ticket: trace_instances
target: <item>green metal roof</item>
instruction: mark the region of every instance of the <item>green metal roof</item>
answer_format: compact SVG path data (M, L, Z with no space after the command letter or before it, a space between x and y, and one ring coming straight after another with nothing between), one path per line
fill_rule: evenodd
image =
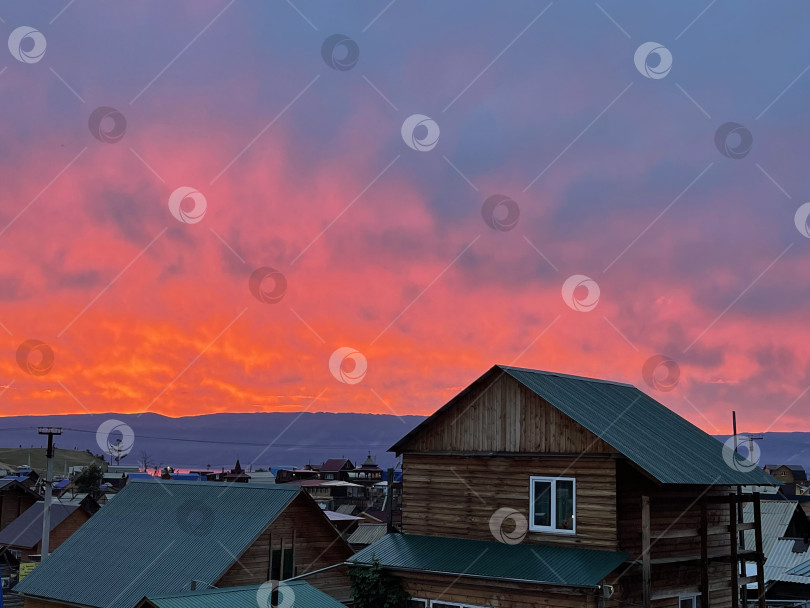
M247 586L191 591L168 596L146 598L150 603L158 608L257 608L269 605L270 586L251 585ZM288 608L346 608L346 606L302 580L284 581L279 585L279 605Z
M391 534L359 552L349 560L349 564L370 565L375 557L385 569L440 573L455 576L503 580L583 588L597 588L602 580L630 556L626 553L532 544L505 544L500 542L416 535Z
M492 374L506 373L604 441L660 482L668 484L727 485L778 485L774 478L755 466L749 472L741 456L733 455L729 449L726 455L731 464L726 463L723 444L637 388L627 384L550 372L505 366L493 366L479 381ZM431 422L432 416L415 428L406 438L414 435ZM390 449L398 452L404 439ZM451 400L442 410L453 405Z
M174 481L141 481L133 480L106 505L86 522L48 558L14 588L23 595L103 608L132 608L143 596L172 594L189 589L192 580L213 585L236 560L294 499L301 490L298 486Z

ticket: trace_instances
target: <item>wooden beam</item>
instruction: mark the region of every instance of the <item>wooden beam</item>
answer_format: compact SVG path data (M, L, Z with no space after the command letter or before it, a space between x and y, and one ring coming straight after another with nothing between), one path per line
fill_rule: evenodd
M764 573L764 554L763 549L762 526L760 496L760 492L754 492L753 497L754 523L756 557L757 573L756 572L757 580L758 604L759 608L766 608Z
M702 599L701 604L702 608L710 608L709 579L708 537L708 526L707 503L704 497L700 502L700 541L701 557L700 561L701 589Z
M739 580L739 571L738 546L739 540L737 530L737 512L736 505L733 501L729 503L729 512L730 520L729 531L731 550L731 576L732 598L732 608L739 608L740 593Z
M642 592L642 600L644 608L652 608L652 603L651 569L650 552L651 543L650 540L650 501L649 496L642 496L642 577L643 581Z

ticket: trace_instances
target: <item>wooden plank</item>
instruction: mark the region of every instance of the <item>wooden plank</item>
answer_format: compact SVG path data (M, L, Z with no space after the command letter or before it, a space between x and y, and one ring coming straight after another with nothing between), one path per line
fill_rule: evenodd
M652 608L652 581L650 555L651 542L650 541L650 500L648 496L642 496L642 582L642 603L644 608Z
M738 578L739 574L738 543L739 541L737 531L737 512L736 505L734 501L729 502L730 523L729 528L731 552L731 574L732 608L739 608L740 591Z
M701 548L700 571L701 580L702 608L710 608L709 579L708 537L708 527L707 502L704 497L700 502L700 541Z
M764 573L764 559L761 518L760 492L753 492L753 499L755 542L757 573L756 571L758 590L758 604L759 608L766 608Z

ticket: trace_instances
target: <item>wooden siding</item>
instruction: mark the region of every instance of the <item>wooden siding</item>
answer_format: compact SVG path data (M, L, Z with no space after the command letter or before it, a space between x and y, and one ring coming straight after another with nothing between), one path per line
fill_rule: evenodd
M616 450L554 407L506 373L500 373L487 384L483 383L453 399L453 406L441 414L402 447L402 452L498 452L531 453L576 453L615 454Z
M489 540L495 540L490 529L490 520L494 512L501 508L512 508L529 520L529 478L534 475L575 477L576 481L576 534L556 534L529 532L524 542L569 546L577 546L615 550L617 545L616 476L616 461L609 457L527 457L507 455L491 456L460 456L409 454L403 456L403 532L410 534L432 535Z
M23 604L24 608L76 608L71 605L28 597L25 597Z
M631 559L639 559L642 551L641 520L642 496L650 496L650 528L653 534L667 531L671 534L698 530L700 526L700 497L724 496L731 492L730 487L680 486L661 486L654 483L626 463L620 461L617 467L618 527L619 548L631 554ZM699 561L665 564L655 563L657 559L700 555L700 539L697 535L679 538L653 538L650 552L653 596L669 591L686 593L691 588L696 592L700 582ZM731 605L730 565L712 561L709 570L712 608L724 608ZM616 597L624 601L641 603L641 566L620 569L621 578L613 581L616 587ZM730 524L729 505L709 503L707 507L708 527L724 527ZM708 536L709 551L730 553L730 533L719 531ZM654 608L677 608L677 597L653 601Z
M293 549L294 575L300 575L345 562L354 553L310 497L303 492L285 510L238 559L216 584L217 587L262 584L270 579L271 565L271 551L283 547L285 552ZM350 595L348 576L345 568L337 568L307 577L307 582L337 599L345 599Z
M575 590L519 583L489 581L484 579L462 578L448 575L396 572L396 576L401 580L404 589L414 598L438 600L447 602L468 603L473 605L497 608L595 608L599 605L593 591L583 592Z
M31 494L24 492L18 487L12 487L0 492L0 529L2 529L14 520L37 501Z

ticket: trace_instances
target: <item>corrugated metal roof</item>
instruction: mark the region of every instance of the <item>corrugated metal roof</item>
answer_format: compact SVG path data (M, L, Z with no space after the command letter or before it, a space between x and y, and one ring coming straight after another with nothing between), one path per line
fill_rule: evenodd
M806 582L810 585L810 558L808 560L801 563L797 566L792 568L786 572L790 575L793 575L807 578Z
M602 580L630 557L627 553L530 544L511 545L497 542L441 537L395 534L388 534L384 538L364 549L350 559L350 563L370 565L375 557L383 567L395 570L412 570L468 577L529 582L541 584L587 588L597 588Z
M269 587L254 585L236 587L191 591L177 595L158 597L147 597L148 601L158 608L252 608L269 605ZM290 608L346 608L346 606L302 580L282 581L279 587L279 605Z
M798 501L779 500L781 501L764 501L760 503L761 509L763 548L764 556L768 558L777 540L784 535L798 506ZM745 503L743 510L745 522L750 522L754 520L753 503ZM744 532L745 546L752 549L755 545L755 533L752 529Z
M192 580L213 584L275 519L301 491L298 487L175 481L152 482L135 480L131 482L30 574L14 589L20 593L99 608L130 608L146 595L166 595L187 590Z
M383 524L361 523L355 531L348 537L347 541L353 545L369 545L379 540L385 536L387 532L387 525Z
M774 479L757 466L748 472L743 465L736 467L725 464L723 444L632 385L543 371L495 365L486 375L505 372L556 408L599 437L660 482L668 484L728 485L779 485ZM410 437L430 423L431 416L405 437ZM398 451L404 439L392 447L390 451Z
M810 584L810 577L793 574L788 574L788 572L810 559L810 551L807 551L807 545L803 545L802 541L790 539L776 540L771 553L764 566L764 576L766 583L772 581L794 582ZM804 548L804 551L795 551L796 548L800 549Z
M31 548L42 540L42 522L44 503L38 501L0 531L0 545ZM51 531L77 509L78 505L53 502L51 506L50 517L50 527Z

